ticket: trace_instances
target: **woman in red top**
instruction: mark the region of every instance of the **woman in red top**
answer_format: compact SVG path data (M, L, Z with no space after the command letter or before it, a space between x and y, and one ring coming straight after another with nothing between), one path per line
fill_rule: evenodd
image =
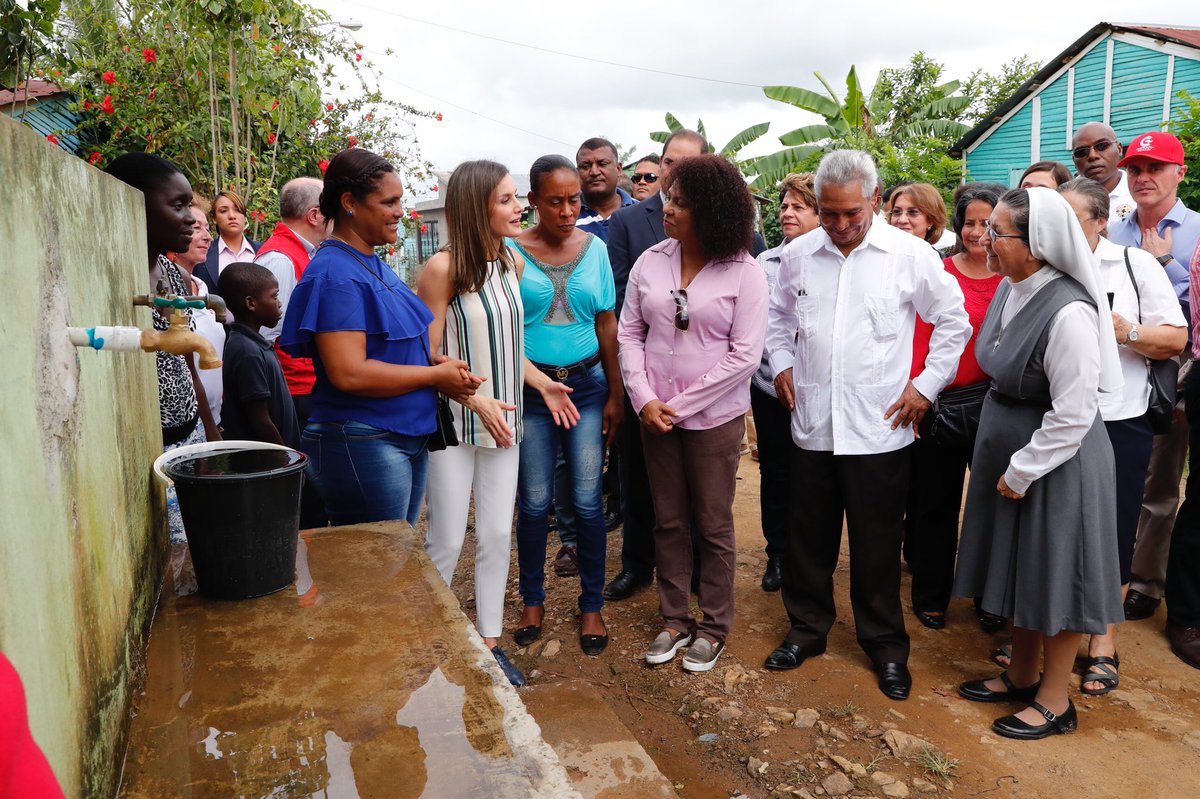
M943 260L946 269L960 282L973 332L959 362L958 371L921 424L914 450L913 478L906 521L905 551L912 573L912 600L914 613L924 626L942 630L951 593L957 545L959 516L965 473L970 463L981 406L990 379L979 367L975 353L976 337L1001 278L986 269L986 254L979 242L984 225L1005 188L997 184L979 183L963 187L955 203L951 226L959 239L955 254ZM913 375L919 374L924 368L932 327L919 318L915 329Z

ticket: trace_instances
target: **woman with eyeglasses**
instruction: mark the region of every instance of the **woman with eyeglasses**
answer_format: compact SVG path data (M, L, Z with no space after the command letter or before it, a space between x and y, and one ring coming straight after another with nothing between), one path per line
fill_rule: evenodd
M981 598L982 609L1013 620L1012 663L997 678L964 682L958 692L971 702L1024 704L1024 709L994 721L992 730L1005 737L1030 741L1073 731L1079 722L1067 689L1081 634L1102 634L1123 616L1117 546L1113 451L1099 411L1099 393L1121 390L1122 372L1099 268L1074 212L1063 197L1050 189L1008 190L991 213L983 241L989 269L1003 276L979 333L975 355L992 382L981 413L965 507L954 594Z
M631 271L618 335L622 371L633 408L638 411L656 519L654 535L661 615L665 626L646 651L647 663L665 663L684 647L683 669L692 672L709 672L723 651L734 617L733 586L736 553L732 509L746 411L749 406L749 379L759 365L765 337L767 282L763 270L748 252L753 240L754 204L739 170L722 156L702 155L673 164L667 183L663 219L667 239L644 252ZM691 525L697 527L700 568L698 602L702 617L698 625L688 609L693 565Z
M641 159L634 167L631 177L632 189L631 194L636 201L641 201L654 194L660 190L659 181L660 163L661 159L658 154L651 154Z
M946 224L946 209L944 200L937 188L927 183L912 183L896 187L889 196L885 209L885 214L890 225L913 235L934 246L943 234Z
M782 581L782 568L787 556L790 460L792 448L789 411L778 399L765 346L760 366L751 379L750 397L753 421L757 432L760 493L761 528L766 542L767 563L761 582L762 590L769 592L779 591ZM756 257L766 276L769 290L773 290L781 262L781 254L786 244L820 226L812 173L791 173L783 180L780 188L779 221L784 240L779 246L764 251Z
M959 282L973 333L959 360L956 374L922 420L914 447L911 488L905 522L905 553L912 572L911 594L913 611L920 623L931 629L944 629L951 593L964 479L974 447L979 416L989 379L977 362L974 343L1001 278L987 268L987 255L981 242L987 220L1004 189L1000 184L981 183L967 185L958 195L951 222L958 241L956 254L944 259L944 268ZM914 334L912 377L925 370L933 326L918 317ZM1005 619L980 612L980 622L986 631L994 632L1005 627Z
M1057 189L1072 207L1099 263L1101 281L1110 299L1112 333L1117 343L1124 383L1121 391L1099 395L1100 411L1114 451L1116 470L1117 536L1122 596L1128 592L1135 540L1154 434L1147 414L1150 392L1148 377L1149 359L1162 360L1179 355L1187 344L1187 325L1169 278L1150 253L1136 247L1122 248L1105 238L1109 215L1109 191L1096 181L1081 176L1065 183ZM1115 625L1110 625L1105 635L1091 635L1080 691L1086 695L1104 695L1119 685Z
M555 465L561 449L566 463L576 516L581 650L588 655L599 655L608 644L608 633L602 617L606 543L601 479L606 445L612 441L622 421L624 394L617 361L615 304L616 296L612 270L603 241L575 226L583 197L577 165L559 155L539 157L531 167L529 201L537 213L537 224L510 241L525 260L519 288L523 305L526 370L524 393L524 437L519 457L517 532L520 592L524 606L513 640L524 647L541 636L544 613L544 588L548 519L554 495ZM551 390L551 383L561 383L567 390Z

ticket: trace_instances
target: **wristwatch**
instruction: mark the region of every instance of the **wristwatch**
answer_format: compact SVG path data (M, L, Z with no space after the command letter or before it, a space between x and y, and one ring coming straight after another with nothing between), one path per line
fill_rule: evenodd
M1139 333L1137 325L1133 323L1127 335L1126 344L1131 344L1137 342L1139 338Z
M1156 259L1160 265L1164 266L1170 263L1173 258L1172 253L1167 253L1160 256L1157 256Z

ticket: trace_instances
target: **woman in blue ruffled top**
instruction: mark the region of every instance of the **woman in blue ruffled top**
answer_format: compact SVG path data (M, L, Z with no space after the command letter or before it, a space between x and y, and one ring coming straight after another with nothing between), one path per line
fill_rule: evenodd
M388 160L366 150L350 149L337 154L328 164L319 209L333 225L330 237L320 246L290 298L279 342L291 356L312 358L316 375L310 420L301 437L301 448L311 459L306 473L320 495L334 525L398 519L416 523L425 488L427 468L427 439L435 430L438 392L463 403L481 383L464 361L430 357L428 335L432 313L375 253L375 248L395 243L403 215L401 180Z

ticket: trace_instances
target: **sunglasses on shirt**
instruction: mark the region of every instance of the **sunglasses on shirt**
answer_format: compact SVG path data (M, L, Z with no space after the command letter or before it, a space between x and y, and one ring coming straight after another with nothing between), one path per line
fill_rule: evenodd
M638 173L634 172L631 177L631 182L635 184L637 183L644 182L650 184L657 182L659 176L654 173Z
M1112 140L1108 140L1102 139L1089 146L1081 146L1072 149L1071 154L1073 158L1077 160L1086 158L1093 149L1097 154L1105 152L1113 146L1118 146L1118 143Z
M686 289L672 289L671 296L676 306L674 321L675 328L681 331L687 331L689 327L688 300Z

